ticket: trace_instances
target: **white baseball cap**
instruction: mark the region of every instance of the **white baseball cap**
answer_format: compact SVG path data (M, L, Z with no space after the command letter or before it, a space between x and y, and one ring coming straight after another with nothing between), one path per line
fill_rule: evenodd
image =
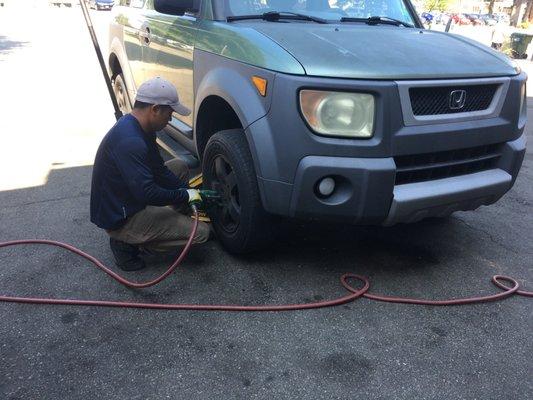
M177 90L172 83L160 77L156 77L151 79L150 79L141 84L137 91L136 100L144 103L156 105L164 105L169 106L180 115L187 116L192 112L186 107L180 104Z

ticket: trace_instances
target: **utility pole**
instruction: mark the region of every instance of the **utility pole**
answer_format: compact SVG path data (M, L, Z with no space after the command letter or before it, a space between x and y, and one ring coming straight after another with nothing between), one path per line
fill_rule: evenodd
M522 20L522 22L529 22L532 20L533 8L533 0L527 0L527 4L525 10Z
M516 27L521 21L522 20L523 12L523 6L526 0L514 0L513 5L513 7L511 17L511 25Z

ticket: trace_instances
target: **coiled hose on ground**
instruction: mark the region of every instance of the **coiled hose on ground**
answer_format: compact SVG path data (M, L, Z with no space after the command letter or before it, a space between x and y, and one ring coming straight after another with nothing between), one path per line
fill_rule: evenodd
M533 297L533 292L519 290L520 285L515 279L501 275L492 276L492 282L504 292L486 296L444 300L428 300L383 296L369 293L370 283L366 277L346 272L341 278L341 283L349 294L335 299L310 303L283 305L248 306L238 305L169 304L166 304L69 299L36 298L9 296L0 296L0 301L5 302L64 305L154 309L173 310L222 311L284 311L323 308L335 306L351 302L361 297L384 302L439 306L460 305L494 301L503 299L513 295ZM4 242L0 242L0 248L4 247L37 244L55 246L63 248L86 259L120 283L127 287L134 289L140 289L154 286L169 276L179 265L188 253L196 233L198 222L198 213L194 209L195 222L189 239L179 256L166 271L156 279L146 282L132 282L122 277L105 266L96 258L70 245L61 242L46 240L20 240ZM358 281L364 285L358 289L349 284L349 280ZM502 281L512 285L507 286Z

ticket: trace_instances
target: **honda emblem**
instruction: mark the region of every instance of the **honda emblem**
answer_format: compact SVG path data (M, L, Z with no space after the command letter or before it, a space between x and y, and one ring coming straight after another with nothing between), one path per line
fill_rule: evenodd
M464 90L455 90L450 92L450 96L449 107L452 110L458 110L463 108L465 104L466 98L466 91Z

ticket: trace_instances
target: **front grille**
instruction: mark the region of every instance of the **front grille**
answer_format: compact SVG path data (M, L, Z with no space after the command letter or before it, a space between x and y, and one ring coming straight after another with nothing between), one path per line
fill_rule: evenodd
M414 155L400 156L394 157L397 168L396 177L396 185L440 179L450 177L463 175L495 168L498 161L501 155L502 144L494 144L471 148Z
M451 114L487 110L492 101L499 84L486 84L484 85L448 86L442 87L417 87L408 89L412 108L414 116ZM455 109L451 104L451 94L455 91L464 91L465 95L464 104L462 107Z

